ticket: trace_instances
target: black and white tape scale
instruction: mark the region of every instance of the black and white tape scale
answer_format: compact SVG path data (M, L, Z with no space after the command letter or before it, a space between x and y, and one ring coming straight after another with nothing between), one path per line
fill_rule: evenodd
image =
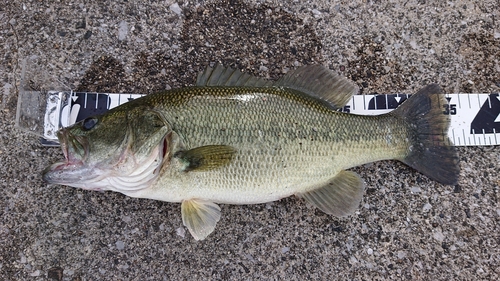
M490 94L446 94L447 103L442 105L443 114L449 115L451 121L448 135L453 145L458 146L491 146L500 144L500 97L498 93ZM68 126L93 115L101 114L114 107L143 96L139 94L94 93L63 91L48 91L44 122L44 128L43 137L41 141L43 145L52 146L58 145L56 133L59 128ZM371 94L367 95L354 95L347 105L342 108L343 112L361 115L377 115L392 111L412 95L406 94Z

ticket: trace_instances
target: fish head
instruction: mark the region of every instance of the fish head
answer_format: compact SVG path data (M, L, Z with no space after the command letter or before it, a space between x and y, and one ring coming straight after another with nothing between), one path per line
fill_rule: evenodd
M113 110L105 114L87 118L69 127L60 129L57 134L65 159L50 166L43 173L43 179L49 183L66 185L91 190L114 190L125 194L149 187L158 176L163 165L172 154L171 149L174 135L169 125L159 112L145 107L126 108Z

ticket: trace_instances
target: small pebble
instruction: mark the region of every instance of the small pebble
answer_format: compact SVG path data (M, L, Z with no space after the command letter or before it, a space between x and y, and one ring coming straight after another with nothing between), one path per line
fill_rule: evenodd
M174 4L170 5L169 9L173 12L178 15L181 15L182 14L182 10L178 4L179 3L172 3Z
M119 250L123 250L125 247L125 245L123 241L117 241L115 244L117 249Z
M177 235L182 237L183 239L185 236L186 231L184 227L180 226L182 227L180 227L176 229L176 233Z

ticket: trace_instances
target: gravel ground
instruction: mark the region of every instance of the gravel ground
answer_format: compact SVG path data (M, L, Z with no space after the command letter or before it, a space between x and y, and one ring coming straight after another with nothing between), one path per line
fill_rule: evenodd
M135 92L146 93L193 84L197 74L205 65L218 62L269 78L277 78L290 69L303 64L321 63L354 80L364 93L412 93L427 83L437 82L449 93L496 92L500 91L500 2L492 0L459 1L324 1L160 1L9 1L0 8L0 74L3 90L0 94L0 280L247 280L260 279L283 280L387 280L500 280L499 177L500 147L479 147L459 148L461 172L458 186L443 186L396 161L377 162L353 169L365 179L367 188L365 198L355 215L342 219L332 218L295 197L260 205L222 206L222 218L213 234L197 243L182 227L179 204L131 198L115 193L90 192L62 186L49 186L41 180L41 170L62 157L61 149L41 147L37 138L14 127L17 96L21 87L28 90L69 89L106 92ZM36 71L21 85L21 67L23 59L30 59Z

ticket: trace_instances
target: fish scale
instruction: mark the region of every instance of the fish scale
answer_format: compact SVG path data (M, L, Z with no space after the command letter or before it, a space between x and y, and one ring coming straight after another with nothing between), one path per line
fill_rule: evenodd
M160 93L149 97L148 101L151 107L168 115L165 119L182 120L171 124L188 149L213 144L227 145L236 148L237 153L232 163L215 171L201 172L195 177L182 173L161 178L153 187L154 193L160 193L166 189L177 203L184 198L205 198L214 202L238 204L259 203L271 201L313 188L319 183L324 184L341 170L370 162L387 159L400 159L406 156L410 141L404 124L391 116L370 117L349 115L333 111L327 106L321 103L316 103L308 97L288 89L274 88L265 89L255 88L202 88L198 87L167 94L169 101L164 101L165 95ZM181 188L175 197L170 186L181 186L181 182L188 187ZM387 141L388 130L395 131L391 136L392 141ZM304 182L304 178L315 178L314 183ZM244 177L250 170L253 177L249 179ZM174 104L170 108L162 107L163 104ZM178 184L172 178L181 177ZM185 100L179 104L171 101Z

